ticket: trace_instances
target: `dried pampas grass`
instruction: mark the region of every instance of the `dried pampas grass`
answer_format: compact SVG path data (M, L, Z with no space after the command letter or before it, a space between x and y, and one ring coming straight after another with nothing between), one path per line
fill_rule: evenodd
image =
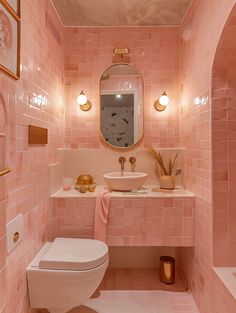
M156 152L154 148L152 146L149 150L149 152L155 159L159 165L165 176L166 175L172 175L174 173L174 169L176 161L179 155L179 152L175 154L174 159L172 160L170 159L168 163L168 167L165 166L162 155L161 156L160 152Z

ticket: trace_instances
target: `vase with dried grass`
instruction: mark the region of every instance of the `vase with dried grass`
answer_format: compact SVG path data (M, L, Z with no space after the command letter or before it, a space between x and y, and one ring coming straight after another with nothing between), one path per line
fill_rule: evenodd
M175 176L179 175L183 171L179 170L175 170L175 167L176 161L179 155L179 152L175 154L173 158L169 159L168 164L168 166L165 165L163 158L160 152L155 151L155 149L151 147L149 150L149 152L155 159L160 167L161 171L160 182L160 188L163 189L167 189L171 190L175 189Z

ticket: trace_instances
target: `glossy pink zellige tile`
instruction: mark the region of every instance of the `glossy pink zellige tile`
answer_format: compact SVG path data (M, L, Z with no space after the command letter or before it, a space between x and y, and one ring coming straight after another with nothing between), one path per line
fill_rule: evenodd
M66 142L68 146L74 149L79 147L98 148L101 146L97 130L99 126L99 111L94 105L90 111L86 113L86 123L84 123L84 116L83 112L78 112L76 105L76 98L80 89L85 89L91 100L95 104L99 99L99 93L96 87L104 70L112 64L112 50L117 44L127 46L133 51L133 59L132 63L141 73L146 81L145 90L145 102L149 103L153 103L157 96L153 90L162 90L168 83L168 91L175 105L168 108L168 112L163 114L161 120L159 115L155 114L153 106L149 106L145 107L145 127L149 128L149 132L145 132L143 145L146 146L157 143L159 146L168 147L178 144L179 138L178 103L178 82L179 78L178 69L179 45L178 39L178 30L174 27L171 32L167 32L163 29L148 29L139 27L139 29L130 27L132 28L120 28L119 32L113 28L111 29L112 35L108 36L106 28L90 28L78 29L76 33L70 28L65 30L65 78L66 84L65 95L67 106L66 129L70 129L66 134ZM81 34L86 38L90 36L92 31L93 39L91 42L93 54L88 58L88 51L86 52L87 57L81 53L85 51L86 41L81 41ZM107 82L107 88L115 88L115 83ZM80 42L80 48L76 52L74 42ZM153 48L153 37L159 37L155 42L156 49ZM120 40L118 38L122 33L129 34ZM90 120L95 123L94 128L90 128L89 123ZM137 42L134 38L141 35L137 48ZM77 122L72 124L72 120L77 116ZM100 38L106 36L105 44ZM157 132L159 128L163 132L161 135ZM97 64L97 54L101 63ZM163 41L168 42L164 48ZM171 49L167 48L171 42ZM144 51L142 52L137 55L137 51ZM94 69L88 72L88 68ZM114 42L114 35L117 39ZM72 86L77 86L74 90ZM132 38L131 41L126 38ZM160 75L156 75L157 71Z
M227 248L227 258L223 259L220 255L217 249L216 243L221 243L226 245L229 242L234 243L236 239L234 232L235 225L234 224L234 196L236 188L235 178L232 174L234 170L234 161L236 157L234 141L235 125L235 100L234 83L236 75L234 64L235 58L234 53L236 46L234 42L229 38L232 37L233 32L229 22L225 26L220 39L220 43L214 61L214 68L222 69L221 82L226 86L217 86L213 84L213 92L219 98L213 100L213 105L214 109L213 113L218 112L213 117L223 118L227 123L220 129L213 119L213 171L213 186L214 190L213 197L214 211L218 213L213 215L213 233L215 242L214 245L214 259L217 265L229 265L229 260L231 252ZM223 148L225 152L223 167L220 162ZM234 13L235 8L231 14L230 21ZM221 148L219 142L222 139ZM220 155L218 155L218 151L220 151ZM220 165L222 169L218 169ZM224 71L227 75L223 74Z
M6 301L6 286L5 273L5 269L0 269L0 309L3 308L4 305Z
M5 176L0 176L0 201L4 200L6 197L6 180ZM0 170L2 169L4 168L0 168Z
M234 140L235 133L234 112L229 112L236 106L231 104L231 99L234 99L234 90L235 76L233 66L235 57L233 51L236 42L232 38L233 30L228 27L226 21L232 9L230 21L235 14L234 1L227 0L218 6L214 5L209 1L200 0L193 3L181 27L183 48L181 57L182 87L181 96L182 100L181 119L181 143L187 147L187 168L186 179L187 187L196 193L195 228L195 250L188 249L180 251L180 267L200 308L201 312L209 313L214 312L236 311L236 305L232 302L231 297L222 284L217 281L211 268L213 264L220 266L229 265L229 249L228 245L229 235L233 239L234 233L229 231L229 222L233 216L229 219L229 200L233 202L234 181L230 181L229 159L235 160L235 151L228 140ZM198 95L208 95L210 100L209 105L194 107L193 100ZM194 55L191 51L196 51L203 35L209 39L203 49ZM212 136L212 145L207 146L207 142L201 144L201 140L211 142L209 135ZM199 62L200 55L204 56L207 50L208 57ZM188 234L189 230L186 224L184 232ZM205 159L209 160L208 164L201 162ZM230 227L235 227L232 221ZM214 29L214 34L212 37L212 29ZM202 277L200 273L205 273Z
M57 162L57 148L63 147L64 135L64 112L63 93L64 89L63 72L63 47L62 40L57 40L63 37L63 28L51 3L44 0L38 5L27 0L21 2L21 33L22 39L20 52L21 77L19 81L12 79L5 73L0 72L0 132L6 133L6 152L0 143L0 170L2 169L3 155L6 154L5 166L9 166L12 170L10 174L0 178L0 262L1 266L6 263L5 269L7 275L4 283L3 275L4 271L0 268L0 309L6 301L5 313L16 312L26 313L30 311L27 299L27 292L25 274L26 267L47 239L48 233L49 189L48 164ZM24 236L22 244L10 254L6 254L5 244L6 218L8 222L21 212L24 216ZM48 146L28 145L28 124L47 128L49 135ZM37 21L30 17L38 16ZM6 193L4 186L6 180ZM6 202L1 199L7 198Z
M2 236L4 237L0 237L0 252L1 250L0 257L0 268L1 270L4 266L6 262L6 236Z
M4 201L0 201L0 237L1 237L5 234L6 230L6 200L2 200Z
M127 200L121 200L117 201L112 199L109 211L108 224L108 243L111 245L141 245L168 245L172 246L177 245L182 245L185 237L185 245L193 246L193 215L194 203L190 198L186 203L186 208L180 207L185 204L183 200L175 201L176 207L168 207L175 204L173 201L169 202L167 207L163 207L163 198L161 201L153 199L145 199L145 201ZM80 208L82 201L78 198L74 198L73 201L66 200L68 205L63 206L63 216L60 216L60 210L55 211L56 205L52 203L51 208L53 213L50 224L53 226L53 237L60 231L60 235L68 237L72 235L71 231L73 228L73 234L77 237L86 235L84 225L93 231L94 207L90 209L90 214L84 201L84 207ZM73 203L73 208L77 208L77 215L74 217L75 211L70 207ZM58 202L54 198L52 202ZM155 207L148 207L155 205ZM78 228L76 229L76 224Z

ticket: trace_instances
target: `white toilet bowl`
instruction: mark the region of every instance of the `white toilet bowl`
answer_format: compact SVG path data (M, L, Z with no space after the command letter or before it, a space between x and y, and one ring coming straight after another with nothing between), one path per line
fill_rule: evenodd
M52 313L65 313L74 307L78 306L86 302L98 287L104 275L108 265L109 260L108 247L105 243L97 240L89 239L67 238L56 238L53 243L47 242L35 258L27 268L27 276L30 304L32 308L47 308Z

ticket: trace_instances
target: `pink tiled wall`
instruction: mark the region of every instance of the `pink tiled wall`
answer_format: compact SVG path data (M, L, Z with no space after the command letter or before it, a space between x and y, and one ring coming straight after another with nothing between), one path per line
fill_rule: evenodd
M65 137L66 147L73 148L83 147L90 148L99 148L101 144L99 138L99 87L101 75L105 69L112 65L112 54L114 47L127 47L131 49L131 63L143 75L145 95L144 96L144 112L145 116L144 135L144 145L147 146L153 145L163 147L175 147L179 145L179 41L179 29L174 27L162 28L146 28L100 27L80 28L65 28L65 91L66 113L66 130ZM90 112L83 112L78 109L76 102L76 98L81 90L85 91L89 99L94 104ZM156 112L153 106L154 101L162 94L165 89L170 97L171 101L165 112Z
M213 263L213 236L212 232L213 224L212 177L212 138L211 119L212 115L211 100L212 67L218 42L225 23L235 2L231 0L219 1L203 0L194 1L181 27L181 113L181 141L187 149L187 171L186 184L188 189L196 193L195 238L195 249L186 249L180 252L180 258L182 262L181 268L183 273L188 281L188 284L199 306L201 312L208 313L236 312L236 303L216 276L212 269ZM207 105L196 107L193 103L193 99L197 96L209 96L210 99ZM226 185L223 185L216 191L220 198L224 189ZM224 220L223 214L219 219ZM222 156L219 152L218 159ZM222 127L219 123L218 129Z
M6 271L6 252L5 254L6 248L6 185L6 180L5 176L1 176L0 179L0 312L2 312L6 302L6 281L5 277ZM6 162L5 158L6 154L6 137L8 129L7 128L7 119L6 106L4 100L0 94L0 153L1 157L0 164L0 170L6 168Z
M1 88L0 111L4 102L7 114L7 163L13 170L6 180L7 190L7 201L0 201L0 220L10 220L19 213L24 213L25 233L23 242L8 256L1 254L0 261L0 313L25 313L29 311L26 294L25 268L47 237L49 212L48 185L48 163L56 161L56 149L63 145L64 130L63 81L63 62L64 60L66 117L65 138L65 146L73 148L86 147L99 148L99 82L101 74L112 62L112 51L114 47L129 47L132 53L131 62L143 74L145 86L145 129L144 146L153 145L163 147L175 147L181 144L187 148L187 187L196 193L195 236L195 248L189 248L179 254L182 261L181 269L202 312L209 313L236 312L235 302L211 269L213 262L213 246L212 221L213 217L212 204L212 154L211 138L224 138L224 134L219 132L211 134L211 101L205 106L193 107L193 98L199 95L211 95L212 66L217 45L225 22L236 0L195 0L180 29L176 28L71 28L63 29L49 0L22 0L22 34L21 55L22 71L20 80L16 81L0 72L0 84ZM62 234L79 236L85 232L87 236L92 236L92 222L94 202L80 203L81 211L77 212L76 206L66 202L71 200L59 200L58 209L52 208L52 236ZM28 146L27 141L27 126L30 123L49 128L49 144L45 146ZM127 239L128 235L120 238L120 230L112 219L109 231L110 243L142 242L143 238ZM76 97L82 88L94 105L92 110L86 113L79 110L76 105ZM153 103L165 89L172 100L166 111L159 113L153 109ZM160 244L178 244L180 231L179 225L175 227L180 220L173 220L173 228L169 230L169 240ZM48 97L48 106L43 108L33 104L33 94ZM226 186L222 175L220 190L215 180L213 196L224 193ZM0 223L0 250L5 244L5 223ZM159 209L163 210L163 223L168 214L178 211L174 205L167 209L161 205ZM223 222L219 229L224 227L225 213L217 212L213 221ZM214 80L213 85L217 92L212 94L217 99L222 80ZM151 220L151 228L146 228L153 232L160 219ZM127 218L129 204L125 205L121 218ZM115 201L112 214L122 214ZM180 141L179 100L181 100L181 139ZM226 112L218 110L218 104L213 102L213 108L217 108L216 113L222 115ZM216 118L215 122L220 128L224 124ZM215 211L220 201L224 201L224 197L214 204ZM192 234L186 229L187 236L192 238ZM234 228L232 224L232 235L234 239ZM63 55L63 41L66 47ZM179 69L179 56L182 64ZM179 98L179 85L182 94Z
M141 197L132 199L112 198L109 211L107 241L108 245L115 246L193 246L194 229L193 227L194 219L194 198L162 199L140 199ZM80 198L57 199L52 199L50 223L51 239L57 236L74 237L86 237L93 238L94 208L95 210L95 198Z
M236 266L236 200L235 196L236 186L235 172L236 166L236 76L236 43L235 39L236 31L236 4L227 22L219 42L213 66L212 93L212 115L213 169L213 241L214 245L213 248L214 264L217 266Z
M21 14L22 18L21 27L21 77L18 82L0 71L0 132L7 129L7 165L13 170L6 178L7 189L6 202L0 198L0 313L24 313L29 312L26 284L26 267L47 238L48 230L49 199L48 192L48 163L56 161L56 149L63 145L64 124L63 89L63 32L62 26L49 0L22 0L21 5ZM22 242L12 253L6 256L5 241L5 224L3 220L8 222L19 213L23 213L24 219L24 238ZM28 123L48 128L49 134L49 145L28 145ZM48 99L48 106L40 107L33 103L33 96L42 95ZM2 126L3 112L2 106L4 102L7 115L7 127ZM0 187L2 191L2 179L1 177ZM5 309L1 309L5 301ZM0 159L3 156L1 152Z

